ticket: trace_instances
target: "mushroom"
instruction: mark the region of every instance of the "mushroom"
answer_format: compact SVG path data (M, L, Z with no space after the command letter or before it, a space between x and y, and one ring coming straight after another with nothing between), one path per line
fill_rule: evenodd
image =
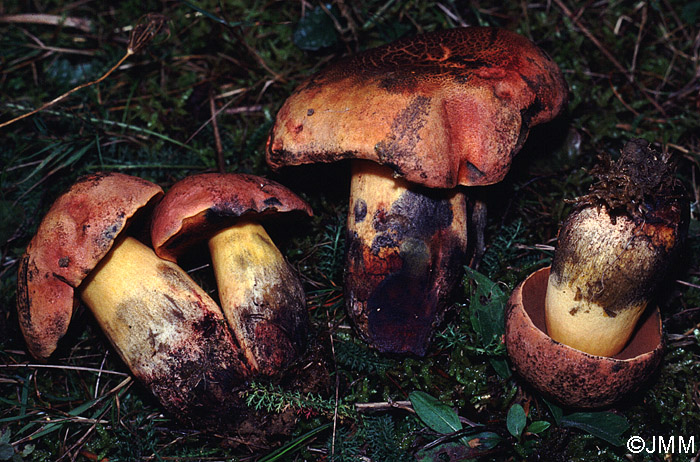
M560 231L550 274L545 302L547 330L552 339L593 355L613 356L623 349L635 328L639 318L646 308L682 244L687 233L689 209L681 187L673 175L667 158L649 148L646 140L632 140L625 145L618 161L612 163L607 159L593 172L597 179L586 196L578 199L574 210L565 221Z
M152 250L127 232L131 225L163 195L162 189L153 183L131 176L118 173L98 173L81 178L66 192L56 200L42 221L19 264L17 306L21 328L31 354L37 359L47 359L57 347L58 340L65 334L72 315L76 292L90 309L115 349L136 377L144 383L168 410L185 422L219 422L228 420L236 405L233 390L245 382L250 373L216 303L181 269L173 263L158 258Z
M335 63L303 82L281 107L267 144L267 162L273 167L353 159L347 233L345 289L346 306L360 336L380 351L424 355L435 325L443 318L449 296L458 280L467 249L467 207L464 193L457 186L487 185L500 181L509 169L512 159L526 140L530 127L553 119L564 105L568 89L556 64L534 44L518 34L498 28L473 27L439 31L400 40Z
M187 177L174 184L154 210L151 229L151 237L155 251L160 257L173 262L198 241L207 240L216 279L220 301L225 315L254 373L273 375L297 358L305 346L308 326L305 296L299 277L272 241L260 222L264 217L283 212L296 212L313 215L309 205L285 187L273 181L252 175L204 173Z
M611 357L592 355L555 341L548 334L545 319L545 295L551 268L546 267L530 275L514 290L507 304L505 341L508 354L516 371L546 397L562 405L577 408L598 408L610 405L636 390L651 376L663 357L663 339L661 317L658 309L647 311L623 350Z
M573 211L565 221L560 232L552 266L535 272L519 285L510 297L506 314L506 347L515 369L537 389L564 405L586 408L608 406L639 387L655 371L663 355L663 334L659 308L649 304L653 295L687 234L689 207L682 187L673 176L667 158L653 151L645 140L633 140L626 144L618 161L613 163L607 158L592 172L597 178L587 194L578 199Z

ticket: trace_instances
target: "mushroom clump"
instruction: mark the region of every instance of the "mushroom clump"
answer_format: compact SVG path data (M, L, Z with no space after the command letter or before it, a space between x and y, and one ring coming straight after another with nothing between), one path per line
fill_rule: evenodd
M518 34L499 28L471 27L439 31L407 38L359 54L330 65L301 84L280 108L267 145L267 162L274 167L352 159L352 175L348 218L344 291L348 312L360 336L382 352L425 354L435 326L440 322L466 259L468 226L466 195L458 186L488 185L501 181L508 171L514 155L520 150L532 126L551 120L562 110L569 91L558 67L538 46Z
M159 186L139 178L119 173L99 173L83 177L56 200L44 218L20 261L18 277L17 306L21 328L30 353L37 359L46 360L56 350L59 339L65 335L78 299L87 305L117 352L132 372L158 399L168 411L183 422L221 428L231 424L245 408L237 393L260 370L241 347L234 334L239 326L231 326L215 301L179 265L159 257L148 245L148 226L154 205L164 197ZM294 340L293 349L286 341L272 342L257 358L269 352L278 369L267 373L279 372L302 353L306 331L305 302L301 289L289 298L295 322L284 325L287 335ZM238 198L247 212L261 204L267 211L299 209L310 215L309 207L284 187L265 179L246 176L248 184L266 184L267 190L248 188ZM290 285L300 287L298 277L289 267L285 267L284 278ZM286 262L278 251L272 259L283 267ZM237 274L226 276L224 268L219 280L235 278ZM264 292L268 281L256 280Z

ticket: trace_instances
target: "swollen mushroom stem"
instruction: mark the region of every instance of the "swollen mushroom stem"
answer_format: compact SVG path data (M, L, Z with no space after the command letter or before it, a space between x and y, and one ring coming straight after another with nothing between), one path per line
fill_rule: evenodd
M579 199L575 209L562 225L549 279L545 301L547 331L552 339L592 355L613 356L624 348L633 332L639 318L649 303L683 241L687 232L689 210L682 188L674 178L666 158L652 150L644 140L634 140L626 144L619 160L613 164L607 161L593 173L599 178L587 195Z
M174 262L197 242L207 242L217 283L221 305L226 318L254 374L277 375L301 355L306 345L308 328L305 293L299 277L275 245L260 222L263 217L280 213L293 212L311 215L312 211L304 201L279 183L254 175L205 173L187 177L175 183L155 208L151 225L151 238L157 255Z
M421 188L401 178L395 178L391 168L368 161L355 160L352 165L350 204L347 225L348 240L346 258L346 278L348 312L365 338L382 351L386 351L424 355L434 328L440 321L451 290L461 273L461 263L465 260L467 241L466 197L460 191Z
M449 305L448 294L460 279L457 275L465 263L466 201L460 186L486 186L501 181L508 172L513 158L526 140L531 127L553 119L564 107L568 92L560 69L545 53L525 37L500 28L466 27L438 31L404 38L332 63L300 84L281 107L267 142L267 162L272 168L349 159L353 167L346 248L347 255L344 289L347 309L361 338L382 352L426 354L433 328L442 320ZM383 166L375 168L368 161Z
M214 234L208 242L220 299L224 313L252 369L271 376L298 357L300 346L304 344L306 331L300 315L305 309L305 297L299 279L262 226L254 220L242 219L237 223Z
M230 399L231 389L243 384L249 371L239 358L218 306L180 267L157 257L153 250L131 237L118 238L110 251L79 288L81 298L94 314L96 319L120 356L138 379L148 387L171 412L187 421L203 412L215 417ZM230 417L223 413L220 418Z

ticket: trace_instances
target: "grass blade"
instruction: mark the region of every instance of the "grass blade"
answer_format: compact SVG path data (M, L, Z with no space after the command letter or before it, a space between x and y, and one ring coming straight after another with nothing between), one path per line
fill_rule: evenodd
M272 462L277 461L286 456L291 454L300 448L302 444L323 431L331 427L331 423L327 423L316 428L304 434L258 460L258 462Z

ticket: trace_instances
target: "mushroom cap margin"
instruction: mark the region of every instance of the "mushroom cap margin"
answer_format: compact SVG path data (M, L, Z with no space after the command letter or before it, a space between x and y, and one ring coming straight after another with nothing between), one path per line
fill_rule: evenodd
M195 243L207 239L220 230L232 225L240 217L256 214L263 216L296 211L312 216L312 209L306 202L286 187L272 180L253 175L232 173L204 173L189 176L175 183L168 191L154 210L151 226L151 239L157 255L172 262L189 247Z
M137 177L115 172L100 172L81 177L55 201L41 222L19 263L17 297L17 308L20 327L31 355L37 359L45 360L55 351L58 342L66 333L76 304L74 291L109 251L117 237L123 230L133 215L162 196L163 192L158 185Z
M267 145L267 162L273 167L359 158L371 160L387 165L410 181L430 187L452 188L458 184L469 186L491 184L501 180L509 170L511 161L524 142L531 126L551 120L561 111L568 97L568 88L559 68L541 49L521 35L501 28L469 27L444 30L403 39L358 54L330 65L302 83L281 107Z

